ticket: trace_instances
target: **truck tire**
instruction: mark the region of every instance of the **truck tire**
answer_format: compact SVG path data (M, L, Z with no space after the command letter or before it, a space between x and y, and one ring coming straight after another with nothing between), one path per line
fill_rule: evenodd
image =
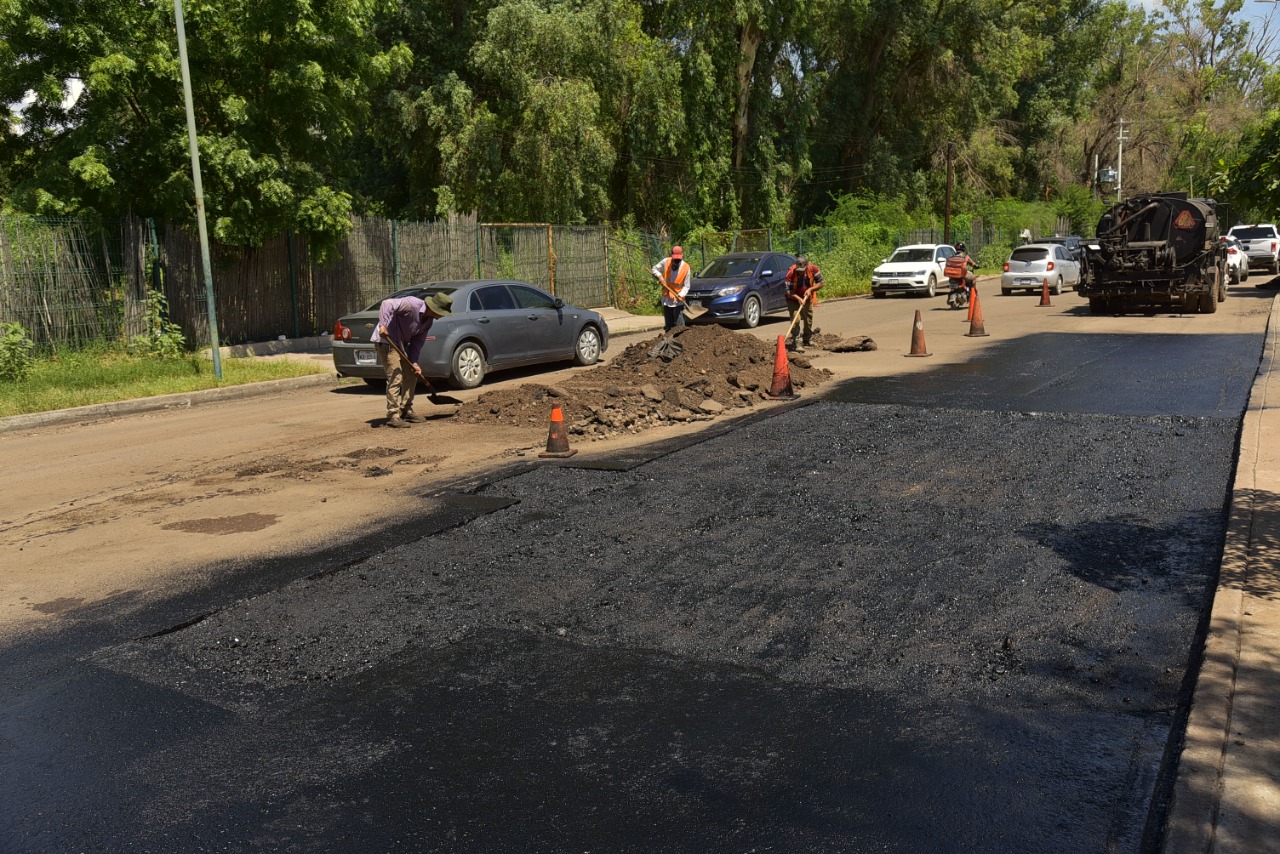
M1207 314L1211 314L1216 313L1219 300L1219 292L1221 288L1221 283L1216 274L1211 277L1208 290L1201 293L1200 298L1200 313Z

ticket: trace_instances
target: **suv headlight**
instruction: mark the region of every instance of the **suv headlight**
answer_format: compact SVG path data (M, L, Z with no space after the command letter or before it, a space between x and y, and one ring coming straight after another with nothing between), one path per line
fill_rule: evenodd
M746 285L735 285L718 288L715 292L715 295L720 297L736 295L745 289Z

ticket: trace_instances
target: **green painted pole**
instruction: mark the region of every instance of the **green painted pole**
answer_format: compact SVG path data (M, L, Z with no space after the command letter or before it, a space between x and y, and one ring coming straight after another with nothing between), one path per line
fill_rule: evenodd
M211 352L215 377L221 381L222 372L214 290L204 204L198 147L183 13L182 0L174 0L175 17L188 131L188 137L192 168L198 229L201 251L207 306Z

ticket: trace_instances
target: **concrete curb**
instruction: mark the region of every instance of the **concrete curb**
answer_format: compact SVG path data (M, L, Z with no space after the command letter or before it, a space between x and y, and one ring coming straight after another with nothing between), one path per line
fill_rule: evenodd
M1260 531L1258 499L1259 488L1275 491L1274 483L1259 484L1259 465L1269 439L1268 386L1276 367L1277 349L1280 338L1276 313L1280 298L1273 298L1262 357L1244 417L1219 580L1211 611L1202 662L1196 680L1164 836L1163 854L1202 854L1216 850L1223 813L1246 805L1238 802L1224 808L1224 791L1231 785L1228 759L1234 745L1232 733L1240 691L1241 661L1250 654L1245 618L1252 615L1246 603L1247 589L1260 570L1255 540L1268 532ZM1267 850L1276 843L1276 837L1250 839L1248 821L1241 827L1233 827L1234 844L1224 845L1225 850ZM1274 698L1244 697L1254 702L1274 703ZM1262 800L1275 797L1273 791L1262 793Z

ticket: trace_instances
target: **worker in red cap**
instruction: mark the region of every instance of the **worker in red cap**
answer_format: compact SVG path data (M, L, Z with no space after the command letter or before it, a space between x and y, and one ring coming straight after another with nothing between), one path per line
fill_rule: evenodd
M684 298L690 289L692 274L689 264L683 260L682 246L676 245L672 247L671 254L657 263L652 269L653 275L658 279L662 289L661 300L664 316L664 331L668 331L675 327L685 326L684 311L686 304Z

